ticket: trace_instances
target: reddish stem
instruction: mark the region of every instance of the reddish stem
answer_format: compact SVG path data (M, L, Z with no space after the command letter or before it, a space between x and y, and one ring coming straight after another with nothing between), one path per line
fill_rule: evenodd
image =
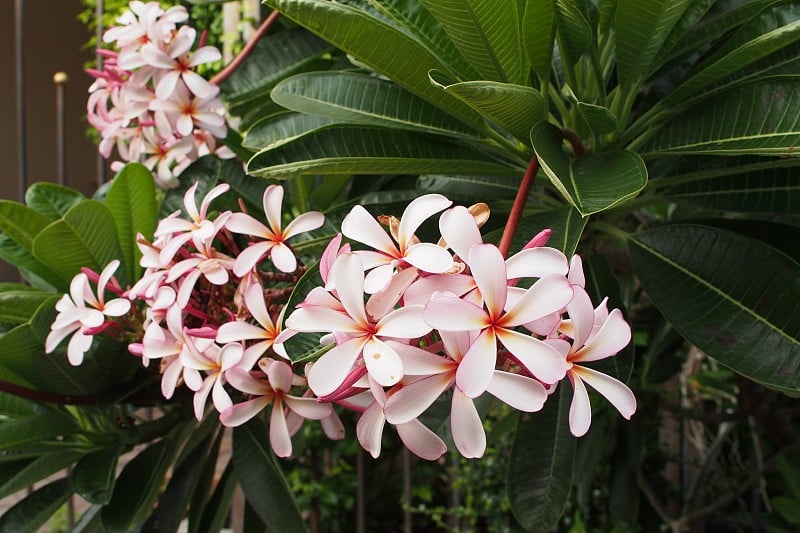
M524 175L510 213L502 236L498 247L503 257L507 256L517 227L539 166L537 157L534 155L529 164Z
M248 43L244 47L238 55L221 71L214 76L209 82L216 85L220 84L234 72L249 54L258 42L270 28L274 22L281 14L277 11L273 11L261 24L256 32Z
M67 405L96 405L98 401L98 397L91 395L65 395L44 391L36 390L25 387L4 381L0 381L0 391L12 394L16 396L40 402Z

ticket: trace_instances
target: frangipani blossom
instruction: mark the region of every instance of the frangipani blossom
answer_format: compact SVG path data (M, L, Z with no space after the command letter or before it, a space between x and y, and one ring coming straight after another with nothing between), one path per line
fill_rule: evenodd
M82 364L84 354L91 347L94 331L102 327L108 317L119 317L128 313L131 307L131 302L124 298L115 298L106 302L105 297L106 288L120 264L119 260L113 260L102 271L98 279L96 294L91 288L87 274L79 273L72 280L70 286L70 294L64 294L55 306L58 314L45 341L45 353L52 353L62 340L74 332L68 346L68 361L75 366Z
M452 201L439 194L430 194L421 196L412 201L404 211L399 223L393 228L394 241L373 217L360 205L354 206L341 225L342 232L346 237L371 247L374 251L370 250L354 252L361 256L366 270L371 270L365 280L365 291L370 294L377 292L388 284L396 268L414 267L426 273L441 273L450 269L453 265L452 257L445 249L432 243L421 243L413 234L425 220L451 205Z
M238 255L233 271L240 278L255 268L263 256L268 255L277 269L289 273L296 271L297 263L294 253L285 241L296 235L319 228L324 222L324 214L314 211L301 214L290 222L286 227L282 229L282 205L284 190L280 185L270 185L265 189L262 202L269 228L254 218L244 213L234 213L227 222L227 228L232 232L250 235L264 240L252 244Z
M244 368L242 357L244 350L240 343L229 343L221 347L211 344L201 352L192 344L187 344L188 350L183 350L180 355L181 363L184 368L183 377L188 387L195 392L193 399L194 412L198 421L202 419L205 406L209 393L211 393L214 406L218 412L222 412L232 405L232 400L224 388L224 373L233 368ZM201 372L205 373L205 377L201 376Z
M270 442L274 452L280 457L289 457L292 452L291 436L300 427L289 417L293 415L308 419L321 420L331 416L333 412L330 404L319 403L313 398L293 396L289 394L292 384L299 381L287 363L266 358L258 362L262 378L258 378L239 368L232 369L225 375L233 387L243 392L255 396L251 400L231 406L222 412L220 420L223 425L230 427L236 427L246 422L271 403L273 404L270 420Z
M396 351L383 340L387 338L417 339L432 330L422 319L423 306L405 306L392 311L384 316L372 317L367 314L364 301L364 274L363 265L359 257L353 253L345 253L338 257L332 266L328 276L329 285L335 289L345 313L327 306L305 305L295 310L286 320L287 329L302 332L330 332L340 334L343 340L319 359L311 368L308 375L309 385L317 396L326 396L334 392L344 381L355 365L364 363L371 377L382 386L393 386L403 377L402 361Z
M574 339L572 345L561 339L554 339L546 341L563 353L570 367L566 373L575 390L569 412L570 432L577 437L583 436L589 429L591 422L591 406L585 384L590 385L609 401L625 419L629 419L636 411L636 400L631 390L621 381L580 364L603 359L614 356L631 341L631 329L618 308L608 312L605 299L594 311L588 294L581 287L574 287L575 293L574 300L567 306L571 318L559 329Z
M488 388L497 362L498 339L514 359L536 378L545 383L555 383L565 376L567 366L562 356L553 348L537 338L518 332L514 328L542 317L562 308L572 299L572 289L564 276L548 276L540 279L509 309L505 311L508 289L505 263L499 251L494 245L478 244L471 247L468 262L484 303L481 307L452 295L436 295L425 307L423 318L429 325L440 331L464 331L478 334L460 364L456 376L456 384L469 398L476 398Z

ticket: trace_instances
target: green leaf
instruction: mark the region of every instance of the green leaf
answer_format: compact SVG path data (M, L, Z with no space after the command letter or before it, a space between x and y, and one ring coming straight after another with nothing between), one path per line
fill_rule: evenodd
M248 130L243 141L246 146L257 151L274 147L295 139L307 133L321 129L329 125L339 122L326 117L288 111L283 111L258 121Z
M35 441L47 440L56 437L69 435L78 429L74 420L63 414L52 411L46 411L34 416L0 422L0 449L7 449Z
M46 454L29 461L24 461L15 468L11 465L4 465L3 481L0 487L0 499L30 487L36 483L64 469L79 459L85 453L78 451L64 451L62 452Z
M325 0L267 0L267 5L278 10L287 17L304 26L352 56L361 63L377 71L430 102L440 107L473 127L481 128L481 119L469 107L432 86L427 79L427 73L433 69L448 71L447 65L414 36L388 22L374 17L355 7Z
M783 13L785 6L776 6L744 26L710 57L701 63L687 80L664 98L663 105L679 105L693 102L705 96L709 89L721 84L722 78L733 75L760 59L779 51L800 39L800 12L790 6L791 13ZM734 76L726 85L738 84L743 76Z
M678 42L680 42L689 32L695 28L697 24L718 0L695 0L690 3L665 40L661 48L660 61L656 61L656 65L665 63L670 53Z
M500 200L513 200L518 192L520 180L516 178L504 178L473 176L428 175L417 178L417 189L426 193L439 193L455 201L471 202L482 201L490 203Z
M770 499L770 503L778 514L786 521L795 526L800 526L800 501L786 496L777 496Z
M461 52L486 80L510 83L525 83L527 79L527 68L523 56L521 42L521 14L517 2L512 1L498 2L494 0L422 0L422 3L440 23L442 28Z
M524 217L520 221L515 232L510 249L513 252L521 249L534 236L544 229L551 229L553 233L547 245L561 250L567 257L571 257L575 252L583 231L589 219L570 206L537 213ZM487 233L484 237L484 242L499 242L503 229Z
M34 415L42 409L40 405L31 400L26 399L9 393L0 392L0 416L7 418L20 418Z
M0 518L0 533L34 533L51 518L54 513L66 502L71 492L67 478L63 478L43 486L29 495L9 509Z
M273 100L284 107L294 111L322 116L339 121L370 125L384 126L456 136L481 137L476 131L440 109L394 83L364 74L341 72L316 72L296 75L286 79L276 85L271 94Z
M229 461L222 473L211 497L205 507L198 510L202 511L202 518L197 522L193 523L190 518L194 515L190 514L189 532L194 533L201 531L219 531L222 527L228 515L233 497L238 484L234 471L232 461Z
M58 275L61 279L68 283L80 272L82 267L87 267L99 273L109 263L114 259L121 257L121 253L114 218L106 206L94 200L88 200L74 206L61 220L52 223L39 233L33 241L33 252L36 258ZM123 286L127 281L127 274L119 269L116 274Z
M234 428L233 435L233 462L236 475L240 482L248 501L267 526L287 533L304 532L306 529L292 493L272 451L269 447L269 440L264 423L260 418L254 418L245 425Z
M716 227L758 240L765 244L777 249L800 264L800 227L761 220L735 219L700 219L687 221L703 225Z
M633 236L627 243L634 269L654 304L682 336L721 363L751 379L777 389L789 392L800 392L800 314L793 312L800 297L800 265L776 250L755 240L715 228L685 224L658 227Z
M800 115L794 112L800 104L800 91L796 78L783 79L769 79L729 90L703 101L658 130L642 150L646 154L692 154L733 155L744 154L793 156L800 139Z
M220 431L201 467L198 479L195 484L189 505L188 520L188 533L197 533L201 524L206 524L206 529L217 532L218 528L207 526L208 521L200 521L205 511L213 504L209 502L215 495L212 491L220 458L219 451L225 433ZM226 515L228 506L220 509L219 514ZM224 482L220 479L217 488ZM229 458L226 466L230 467Z
M35 258L31 251L27 250L5 234L0 234L0 259L18 268L23 278L33 286L46 291L64 290L68 290L68 285L49 269Z
M521 415L514 439L508 463L507 488L512 513L523 527L531 531L544 531L554 529L558 524L567 504L572 483L576 444L576 439L570 434L568 424L568 413L571 395L569 387L561 386L559 391L548 400L541 412Z
M797 213L800 209L800 182L797 178L797 168L772 168L710 178L676 185L665 190L663 194L666 199L678 203L706 209L740 212L783 214L787 215Z
M127 272L128 280L137 280L140 271L139 262L141 255L136 239L137 233L141 233L146 239L151 239L157 223L158 206L156 200L155 184L152 173L143 165L132 163L126 165L114 179L106 197L105 204L115 220L121 252L122 267L118 272Z
M47 300L53 297L52 293L28 289L24 290L10 290L4 291L0 290L0 322L17 325L29 321L37 309Z
M0 230L15 242L27 250L31 251L34 238L50 223L49 219L43 215L28 207L19 203L7 200L0 200Z
M620 85L626 88L635 88L646 78L658 58L658 54L674 27L679 21L690 4L691 0L619 0L616 12L616 37L617 69Z
M181 424L167 437L149 446L126 464L115 484L111 500L102 510L102 521L105 528L111 531L130 531L140 524L152 511L153 503L157 496L169 469L182 444L189 435L193 425L192 420Z
M606 107L580 101L569 86L565 86L563 90L567 93L567 97L574 104L580 115L589 126L595 134L609 133L617 131L619 125L617 117Z
M581 0L555 0L556 27L558 31L559 47L563 62L572 68L581 55L595 48L595 30L583 9L585 3Z
M503 128L521 140L527 143L530 138L530 130L534 125L545 118L545 113L542 97L538 91L530 87L505 83L486 81L475 81L455 83L440 72L434 72L428 73L432 83L447 92L453 95L474 109L487 119Z
M307 32L296 28L265 36L260 40L247 58L220 86L220 95L229 106L238 106L260 100L268 101L271 88L279 81L290 75L304 70L309 63L315 63L318 57L331 51L331 45Z
M25 194L25 202L27 206L51 220L57 220L64 216L69 209L86 199L84 195L78 191L55 183L47 182L36 182L29 187Z
M119 457L122 450L120 445L113 445L91 453L87 455L77 463L71 473L71 485L74 491L84 499L92 504L104 505L110 502L114 487L116 472Z
M614 207L637 195L647 183L647 169L638 154L628 150L604 152L571 161L562 148L562 136L559 129L549 123L543 122L532 129L531 138L542 169L566 200L585 216Z
M523 171L498 160L494 160L475 149L443 138L403 131L372 127L333 125L325 129L307 134L278 147L260 152L248 162L248 173L258 176L281 178L297 174L403 174L444 173L518 175Z
M556 25L555 4L554 0L526 0L522 29L523 35L523 45L532 66L538 77L542 88L546 87L549 80L552 66L553 46L555 39Z

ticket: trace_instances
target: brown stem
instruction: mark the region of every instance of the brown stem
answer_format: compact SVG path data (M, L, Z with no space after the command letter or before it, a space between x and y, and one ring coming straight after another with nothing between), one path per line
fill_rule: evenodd
M524 175L510 213L502 236L498 247L503 257L507 256L516 230L536 174L539 167L537 156L533 155Z
M0 391L12 394L16 396L40 402L64 405L96 405L98 400L97 396L91 395L65 395L44 391L35 390L15 384L0 380Z
M579 159L586 155L586 148L582 140L576 132L572 130L564 127L561 131L565 139L569 142L573 152L574 158Z
M258 42L270 28L274 22L281 14L277 11L273 11L261 24L256 32L250 40L236 57L221 71L214 76L209 82L218 86L233 73L250 53Z

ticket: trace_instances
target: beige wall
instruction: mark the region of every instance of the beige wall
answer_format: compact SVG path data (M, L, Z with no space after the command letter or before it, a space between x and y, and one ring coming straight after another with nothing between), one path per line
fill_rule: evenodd
M96 149L85 135L85 106L87 91L92 79L82 71L84 62L94 58L93 51L81 49L89 36L88 31L76 18L82 7L80 0L24 0L24 62L25 98L27 183L57 180L56 109L53 76L58 71L65 71L69 77L66 99L67 117L67 184L90 195L96 183ZM4 118L0 132L0 160L2 164L0 178L0 198L19 200L17 160L18 139L16 122L15 35L15 0L0 0L0 87L0 117ZM15 271L5 264L0 264L0 280L16 280Z

